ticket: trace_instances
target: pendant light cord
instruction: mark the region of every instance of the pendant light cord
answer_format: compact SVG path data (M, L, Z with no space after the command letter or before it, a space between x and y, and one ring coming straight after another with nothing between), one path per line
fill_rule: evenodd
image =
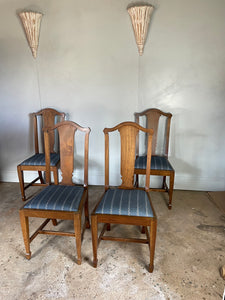
M38 96L39 97L40 109L42 109L42 99L41 95L40 80L40 76L38 67L38 63L36 59L35 64L36 68L37 80Z
M137 110L140 111L141 105L141 67L140 54L138 57L138 78L137 89L138 89L137 93L138 101L138 105Z

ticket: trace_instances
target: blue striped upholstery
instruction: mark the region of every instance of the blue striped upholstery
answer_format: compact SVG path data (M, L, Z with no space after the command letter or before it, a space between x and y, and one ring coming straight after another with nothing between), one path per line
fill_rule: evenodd
M152 156L151 159L151 169L154 170L162 170L173 171L173 168L166 157L160 156ZM140 169L146 169L147 157L148 156L138 156L135 162L135 168Z
M153 217L153 213L147 193L143 190L138 190L132 189L134 190L118 189L108 189L102 199L96 210L95 214L106 214L117 215L134 216L149 217Z
M74 212L78 211L78 208L83 194L84 188L79 186L66 186L54 185L50 185L43 190L36 196L27 203L24 207L24 208L33 209L50 210L67 211L74 211Z
M37 154L36 154L29 158L23 161L20 165L37 166L45 166L45 154L41 153ZM50 156L50 165L52 166L56 166L60 159L60 157L59 153L51 153Z

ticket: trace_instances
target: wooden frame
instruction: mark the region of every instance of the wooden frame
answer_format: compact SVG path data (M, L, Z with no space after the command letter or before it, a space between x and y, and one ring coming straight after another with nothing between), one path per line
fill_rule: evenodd
M42 166L36 165L24 165L20 164L17 166L17 170L20 186L22 198L23 201L26 201L25 190L31 186L42 186L46 185L43 178L42 173L46 171L46 165ZM62 122L65 118L65 113L62 113L50 108L46 108L39 111L40 112L33 113L31 114L33 121L34 134L35 154L39 154L40 153L39 148L40 140L38 136L38 116L42 117L43 128L46 127L53 127L55 124L55 117L58 116ZM25 186L24 181L24 171L37 171L38 173L38 177L36 177L33 181L29 183ZM54 183L57 184L58 182L58 175L59 161L56 166L50 166L50 170L53 172L54 178ZM54 146L55 138L53 133L50 137L51 153L54 153ZM38 180L40 180L40 183L37 183Z
M88 205L88 158L89 138L90 128L84 128L73 122L69 121L64 121L59 123L52 128L45 128L45 140L46 162L47 169L46 172L46 176L47 182L50 182L50 160L51 138L50 136L53 130L57 129L59 133L60 145L61 160L60 162L62 174L62 181L59 185L73 186L72 177L74 157L74 135L77 130L84 132L85 136L84 155L84 183L83 185L84 189L78 210L74 212L70 211L35 209L28 208L26 207L29 202L20 209L20 218L26 253L26 258L29 259L31 258L30 244L38 234L44 234L68 236L73 236L76 238L77 256L77 263L81 265L81 244L83 235L85 228L90 228ZM69 220L73 220L74 224L74 233L49 230L43 230L46 225L47 225L52 218L53 222L53 225L57 225L56 219ZM32 235L29 234L29 217L42 218L47 218ZM82 229L81 218L83 209L85 216L85 223Z
M170 131L170 127L172 115L171 113L166 113L158 109L152 108L154 109L148 109L143 111L139 113L135 113L135 122L139 125L139 118L145 116L146 118L146 128L153 128L154 132L152 144L152 156L157 155L156 151L157 137L159 120L161 116L165 116L167 119L166 125L165 140L165 147L164 156L168 161L169 138ZM175 173L174 169L170 170L155 170L151 169L151 175L162 176L163 178L162 188L150 188L151 191L163 192L167 192L169 196L169 200L168 207L170 210L172 207L172 201L174 182ZM141 169L135 168L136 180L136 184L138 187L138 176L139 174L143 175L146 174L146 169ZM139 138L137 138L136 151L138 158L139 154ZM167 186L166 179L167 176L169 176L169 187Z
M135 190L134 183L134 173L135 151L136 138L140 130L148 134L148 144L147 163L148 167L146 177L146 182L144 190L147 195L149 202L153 212L153 217L145 217L125 215L103 214L96 213L98 206L102 200L104 193L92 213L91 219L92 225L93 260L93 266L97 268L97 249L101 240L108 240L124 242L144 243L149 245L150 249L150 259L149 272L153 272L154 266L154 257L156 236L157 224L157 218L150 198L149 191L150 166L151 160L151 146L153 130L144 128L133 122L124 122L112 128L104 128L105 140L105 194L109 189L109 133L118 130L121 138L121 174L122 184L117 188L124 189ZM110 229L110 223L116 224L139 225L144 229L141 231L146 233L146 239L128 238L108 236L104 236L105 231ZM98 223L104 223L103 229L98 238ZM150 226L150 234L147 227Z

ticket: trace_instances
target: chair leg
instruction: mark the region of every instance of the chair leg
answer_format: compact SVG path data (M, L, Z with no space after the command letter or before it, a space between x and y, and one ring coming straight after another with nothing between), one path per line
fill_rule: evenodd
M58 183L58 170L56 169L53 170L54 180L54 184L57 185ZM58 223L56 219L52 219L52 223L55 227L56 225L57 227Z
M155 219L151 221L150 232L150 259L149 272L152 273L154 268L154 260L155 246L156 238L157 224L157 220Z
M57 185L58 183L58 169L56 168L54 168L53 171L54 180L54 184ZM58 223L56 219L52 219L52 224L55 226L57 226Z
M23 236L25 246L26 254L26 258L29 260L31 257L30 246L29 229L29 222L28 217L25 216L23 211L20 211L20 219L21 225Z
M39 179L40 179L40 183L43 184L45 183L43 178L42 173L41 171L38 171Z
M141 231L142 234L146 233L145 226L142 226Z
M174 180L174 172L171 172L170 175L170 179L169 194L169 201L168 208L171 209L172 209L172 198L173 194Z
M166 176L163 176L163 178L162 189L166 189Z
M86 228L90 228L89 214L88 201L88 190L87 192L87 197L85 201L85 208L84 206L85 212L85 224Z
M77 254L77 264L80 265L82 260L81 257L81 218L80 214L76 214L74 217L74 226L76 242Z
M55 168L53 170L54 184L57 185L58 185L58 170L59 169Z
M110 223L107 223L107 229L106 227L107 231L109 231L111 230L111 226Z
M24 182L24 178L23 171L22 171L20 166L17 166L17 169L20 186L22 199L24 201L26 201L25 195Z
M138 178L138 174L136 174L135 185L135 186L137 189L139 185Z
M98 228L97 217L96 215L92 215L91 218L92 237L93 253L93 267L97 268L97 255L98 239Z
M56 225L57 227L58 223L56 219L52 219L52 223L55 227Z

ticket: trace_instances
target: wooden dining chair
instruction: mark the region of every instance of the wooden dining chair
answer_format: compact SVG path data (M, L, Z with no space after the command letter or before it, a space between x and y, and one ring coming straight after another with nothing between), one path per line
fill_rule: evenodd
M81 265L81 243L83 234L85 229L90 227L89 221L88 202L88 158L89 138L90 128L84 128L71 121L64 121L57 124L52 128L45 128L44 132L45 136L46 164L47 168L46 173L47 182L50 182L50 164L51 136L54 132L54 130L58 131L59 137L59 143L61 159L60 160L60 166L62 174L62 180L60 184L56 185L49 185L25 204L20 210L20 217L22 230L25 246L27 259L31 258L30 244L38 234L44 234L68 236L72 236L76 238L77 258L77 263ZM78 130L80 132L85 136L84 143L84 181L83 185L75 185L72 180L74 165L74 146L75 134ZM57 225L57 219L64 220L73 220L74 224L74 232L67 232L48 230L44 230L44 228L52 218L53 222L53 225ZM29 219L30 217L46 219L32 235L29 234ZM85 221L83 227L81 220L83 210L85 215Z
M174 183L175 171L168 159L169 138L170 130L170 126L172 115L171 113L166 113L158 109L152 108L154 109L148 109L144 111L139 113L135 113L135 122L140 125L140 118L145 118L146 124L146 128L153 128L154 132L152 143L152 149L151 170L150 174L152 175L163 176L162 187L160 188L150 188L150 191L167 192L169 196L169 200L168 207L170 210L172 207L172 200ZM137 140L137 145L136 149L137 155L135 163L136 184L138 187L138 175L146 174L147 162L146 149L144 155L139 155L139 136ZM169 178L169 188L166 181L166 180L167 175Z
M36 185L40 186L47 185L43 178L42 173L46 171L46 166L44 149L43 141L43 127L51 127L59 121L63 121L65 117L65 113L58 112L57 110L50 108L46 108L35 113L31 114L33 121L34 136L35 150L35 154L25 160L17 166L17 169L20 186L22 198L23 201L26 201L25 190L31 186L35 186ZM58 183L58 172L60 157L59 153L55 149L55 135L51 133L50 140L50 149L51 153L50 158L50 170L53 172L55 185ZM38 177L37 177L29 183L25 185L24 182L24 171L38 171Z
M93 266L97 268L97 250L100 240L107 240L125 242L132 242L149 244L150 250L150 259L149 272L153 272L157 221L156 215L153 208L149 193L150 168L151 156L151 145L153 130L144 128L133 122L124 122L112 128L104 128L105 140L105 191L95 208L91 216L92 232L93 254ZM148 134L147 167L145 188L138 188L134 187L134 175L135 153L135 145L137 136L139 131L142 131ZM120 186L115 188L109 187L109 133L119 130L121 142L121 176L122 182ZM117 224L136 225L141 226L146 234L146 239L134 238L127 238L104 235L106 229L110 231L110 224ZM103 229L98 238L98 223L104 223ZM148 227L150 227L150 234L148 228Z

